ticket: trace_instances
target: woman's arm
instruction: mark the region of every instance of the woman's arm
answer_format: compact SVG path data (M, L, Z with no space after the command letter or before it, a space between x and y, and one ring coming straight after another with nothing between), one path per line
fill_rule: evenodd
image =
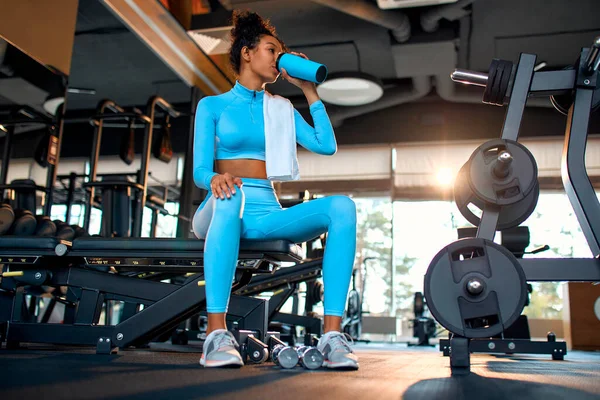
M306 149L315 153L325 155L332 155L336 153L337 149L337 145L333 128L324 106L318 95L315 84L311 82L291 77L284 68L282 74L283 79L300 88L304 94L309 104L310 112L314 122L314 128L307 123L297 110L294 110L294 114L297 142ZM292 54L308 59L304 54L292 52Z
M314 122L314 128L307 123L297 110L294 110L294 114L297 142L306 149L315 153L325 155L332 155L336 153L337 147L334 131L324 106L321 100L317 100L310 105L310 112Z
M211 180L217 173L213 171L214 165L214 152L216 129L216 118L214 112L210 109L208 98L203 98L198 104L195 116L194 135L193 158L193 175L194 183L200 188L210 191L210 184Z

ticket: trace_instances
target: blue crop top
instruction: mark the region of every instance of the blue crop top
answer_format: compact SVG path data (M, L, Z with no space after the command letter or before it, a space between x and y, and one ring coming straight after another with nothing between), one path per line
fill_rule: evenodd
M235 86L229 91L220 95L204 97L198 104L195 117L194 145L193 152L194 169L193 176L195 184L199 187L210 191L210 181L216 173L213 168L214 160L239 159L253 159L265 161L265 134L263 110L264 91L251 90L236 82ZM295 109L294 109L296 137L297 143L310 151L325 155L333 155L337 149L334 133L323 102L319 100L310 105L310 110L315 126L311 127Z

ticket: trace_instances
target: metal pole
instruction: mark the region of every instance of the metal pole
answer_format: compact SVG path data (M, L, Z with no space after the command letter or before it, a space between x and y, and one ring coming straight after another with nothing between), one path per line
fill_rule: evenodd
M71 172L69 176L69 182L67 198L66 203L66 209L65 222L70 225L70 220L74 195L75 186L76 182L77 174L73 172Z
M189 133L185 155L182 182L181 194L179 200L179 214L176 238L188 238L191 227L191 223L189 219L194 214L194 200L201 199L206 195L207 192L195 186L193 179L193 154L195 115L196 106L201 96L200 89L193 87L191 93L191 110Z
M147 193L147 181L150 158L154 124L155 112L155 106L161 107L164 111L168 112L170 116L176 118L182 115L172 107L173 106L159 96L153 96L148 100L146 111L150 121L146 127L146 133L144 137L140 173L140 181L138 182L142 187L141 193L138 193L137 202L134 219L134 228L132 237L141 237L143 213L146 201Z
M0 172L0 184L4 185L7 183L9 163L12 151L12 143L14 132L15 126L7 126L6 128L5 144L4 144L2 164L2 169Z
M455 82L483 87L487 86L488 78L488 74L468 70L460 69L456 69L451 75L451 80Z
M98 105L96 109L96 115L100 115L100 118L93 117L90 121L95 127L91 153L90 158L90 167L89 182L92 183L96 181L97 169L97 165L99 157L103 126L103 119L101 116L107 108L116 113L122 113L125 111L111 100L102 100ZM95 189L92 185L88 190L88 194L84 218L84 229L88 232L95 193Z
M46 182L46 187L44 209L43 215L50 216L53 203L53 192L59 165L63 131L64 127L63 118L65 107L64 102L57 114L57 122L50 137L50 142L48 145L48 153L47 158L48 162L48 166Z

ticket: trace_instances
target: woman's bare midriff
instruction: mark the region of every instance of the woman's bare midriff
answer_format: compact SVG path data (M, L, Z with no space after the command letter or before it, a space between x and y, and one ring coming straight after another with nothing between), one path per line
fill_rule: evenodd
M266 163L260 160L244 159L238 159L234 160L217 160L216 165L217 173L221 174L228 173L236 177L245 178L266 179Z

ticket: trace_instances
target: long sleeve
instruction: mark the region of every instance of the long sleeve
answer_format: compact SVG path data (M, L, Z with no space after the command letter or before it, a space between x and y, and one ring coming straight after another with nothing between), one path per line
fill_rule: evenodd
M195 115L194 134L193 157L193 175L194 183L200 188L205 189L210 191L210 181L217 173L213 171L214 165L214 152L216 129L216 119L214 114L210 109L208 102L208 98L204 98L198 104Z
M336 153L337 147L334 131L324 105L321 100L319 100L310 105L310 112L314 122L314 128L307 123L297 110L294 110L294 115L297 141L300 145L308 150L318 154L327 155L332 155Z

